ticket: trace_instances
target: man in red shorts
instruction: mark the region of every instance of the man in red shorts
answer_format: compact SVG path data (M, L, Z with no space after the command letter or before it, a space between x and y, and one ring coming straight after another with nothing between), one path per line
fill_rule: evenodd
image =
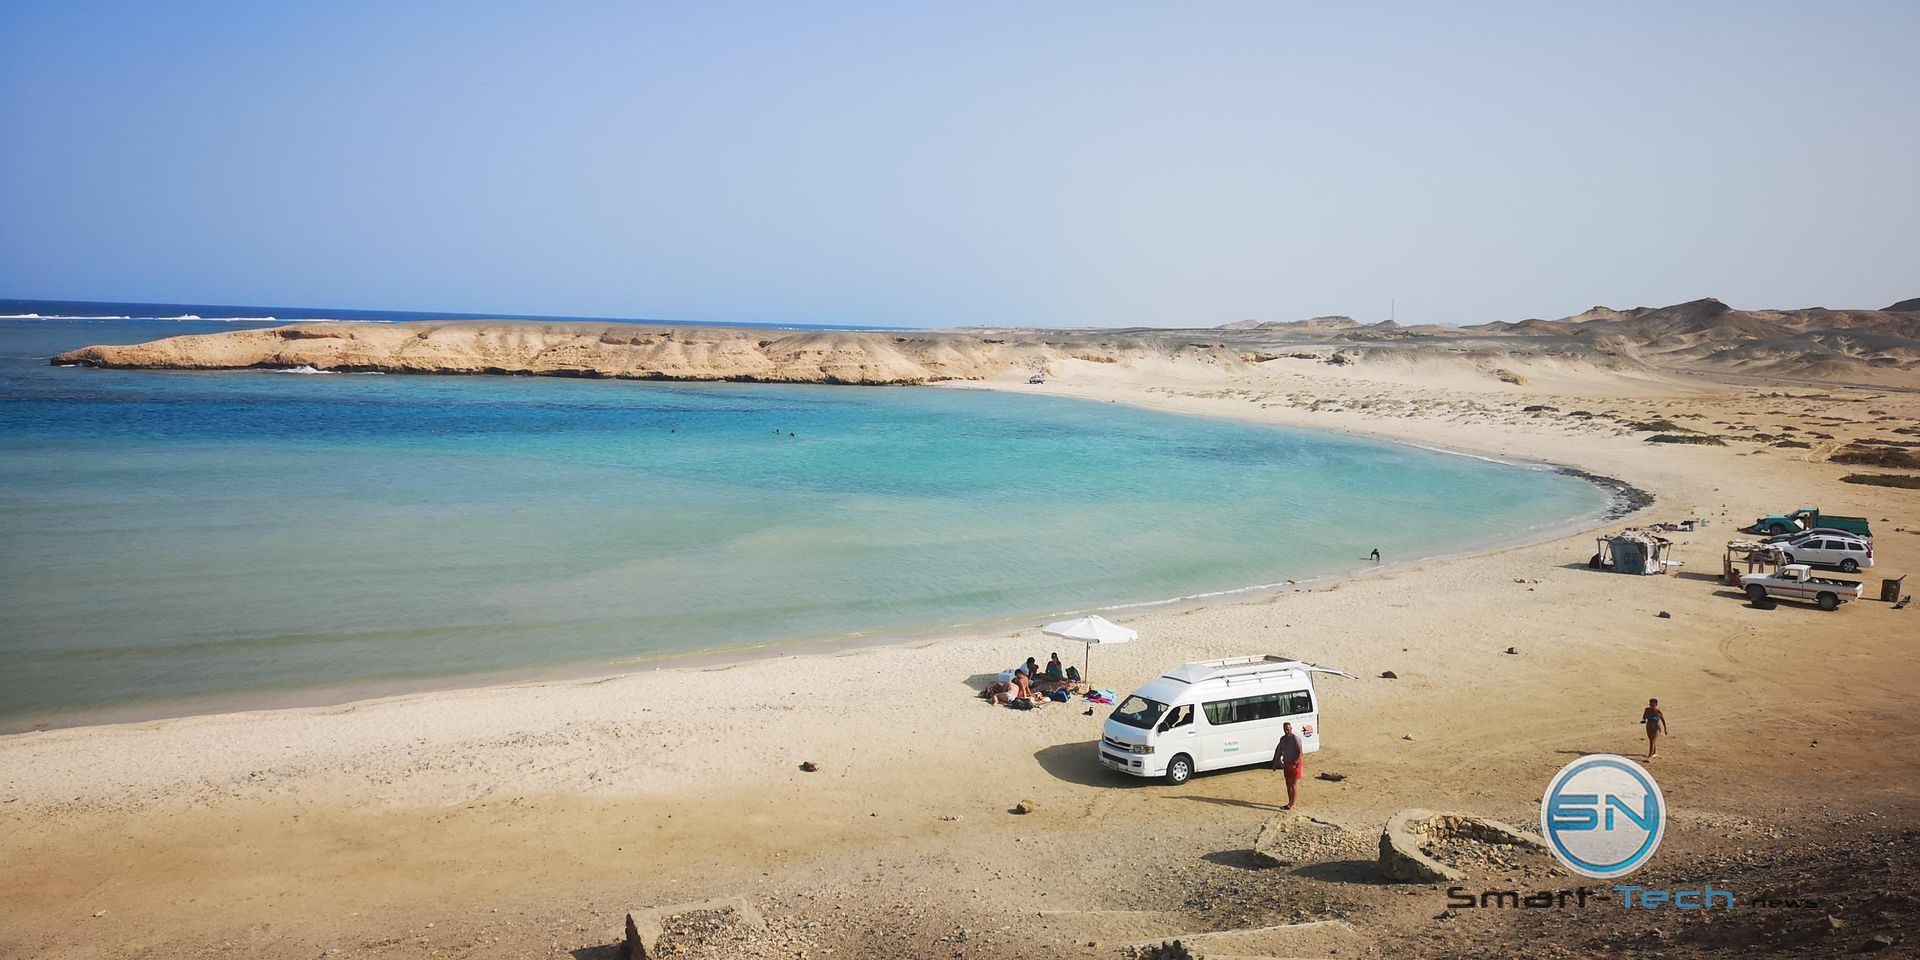
M1283 723L1283 732L1272 764L1273 768L1281 770L1284 774L1287 793L1287 803L1282 809L1291 810L1296 803L1298 784L1304 769L1304 744L1290 723Z

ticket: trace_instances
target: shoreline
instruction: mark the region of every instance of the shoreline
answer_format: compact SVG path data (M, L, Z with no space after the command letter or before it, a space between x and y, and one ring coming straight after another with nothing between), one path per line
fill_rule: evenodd
M1279 810L1281 783L1264 770L1205 773L1181 788L1112 775L1096 759L1104 714L1075 701L1023 712L986 706L974 694L994 669L1054 647L1028 622L797 654L560 680L418 692L336 706L214 714L0 736L0 852L21 878L0 901L19 931L0 950L87 960L130 952L206 956L615 956L627 910L740 896L814 956L866 954L880 929L902 956L946 956L963 928L969 957L1112 957L1088 947L1333 917L1346 921L1338 953L1369 956L1430 937L1442 897L1376 883L1370 843L1388 817L1407 808L1454 810L1522 823L1538 813L1541 785L1576 752L1634 754L1646 744L1632 718L1656 695L1676 724L1652 768L1675 811L1653 882L1681 882L1705 856L1718 883L1756 890L1768 862L1797 862L1809 837L1799 809L1896 833L1914 824L1920 745L1909 612L1866 600L1830 613L1790 603L1764 613L1714 581L1728 527L1801 502L1884 522L1875 574L1897 577L1920 560L1920 491L1842 485L1845 468L1747 436L1788 426L1885 437L1920 414L1912 394L1756 403L1751 388L1535 376L1523 393L1440 368L1422 385L1393 370L1367 382L1321 363L1201 380L1092 364L1071 367L1044 392L1376 438L1607 477L1659 499L1624 523L1702 516L1708 530L1674 535L1674 575L1636 578L1588 569L1592 528L1623 522L1600 514L1512 545L1363 567L1261 596L1243 593L1127 612L1141 639L1092 656L1093 685L1131 689L1177 662L1267 652L1339 667L1360 679L1326 681L1316 768L1345 778L1305 784L1307 813L1353 832L1368 862L1333 855L1253 874L1243 855ZM1725 435L1726 447L1649 445L1623 422L1659 416ZM1504 945L1491 910L1447 926ZM1325 949L1277 941L1249 955L1324 955ZM1469 867L1473 882L1512 886L1511 873ZM1594 419L1522 411L1542 399ZM1831 718L1814 743L1800 734L1808 714ZM1038 907L1045 911L1010 937L995 930ZM1819 671L1805 669L1808 648L1825 650Z
M346 707L473 690L508 689L612 680L637 674L681 670L711 670L792 657L838 657L861 650L898 647L915 648L987 634L1038 628L1035 624L1082 614L1126 611L1129 616L1195 611L1215 605L1256 601L1278 594L1300 592L1429 563L1483 556L1551 541L1605 526L1654 506L1657 497L1623 480L1548 460L1507 459L1375 433L1267 423L1253 418L1215 417L1269 427L1327 433L1413 447L1437 453L1491 461L1511 468L1551 472L1585 481L1608 494L1602 508L1538 526L1514 536L1493 538L1402 560L1342 568L1296 578L1202 591L1169 598L1132 600L1040 613L1020 613L917 629L879 629L826 636L778 638L738 647L640 654L617 660L555 663L496 671L375 679L289 688L230 692L0 720L0 739L49 731L149 723L187 718ZM1213 414L1178 411L1175 416L1209 416ZM989 383L972 387L994 389Z

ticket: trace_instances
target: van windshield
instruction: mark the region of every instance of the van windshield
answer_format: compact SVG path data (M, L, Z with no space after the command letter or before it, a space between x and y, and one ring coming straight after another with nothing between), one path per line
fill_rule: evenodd
M1135 695L1129 695L1115 710L1109 718L1131 726L1144 729L1152 729L1167 709L1168 705Z

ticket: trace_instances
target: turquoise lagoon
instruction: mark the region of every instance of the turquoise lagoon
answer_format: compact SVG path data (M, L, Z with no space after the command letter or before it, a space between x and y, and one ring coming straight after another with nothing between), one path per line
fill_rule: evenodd
M450 678L621 668L657 657L901 636L1296 580L1355 568L1375 546L1393 561L1536 535L1607 508L1606 491L1558 472L1349 437L1155 413L1111 404L969 390L656 383L528 378L107 371L49 366L47 355L86 343L136 341L232 324L0 320L0 721L10 730L39 721L204 702L272 702L292 691L449 682Z

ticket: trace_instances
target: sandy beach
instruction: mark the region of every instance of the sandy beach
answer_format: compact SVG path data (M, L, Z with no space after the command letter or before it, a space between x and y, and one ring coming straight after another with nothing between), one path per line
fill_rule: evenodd
M1861 574L1869 593L1920 564L1920 490L1840 483L1853 468L1825 461L1842 444L1920 422L1920 394L1899 388L1751 381L1517 358L1509 380L1446 356L1343 365L1286 357L1243 366L1053 359L1043 386L1009 374L959 388L1020 390L1382 437L1483 456L1551 462L1622 480L1654 495L1653 507L1600 528L1702 517L1708 526L1675 536L1678 575L1638 578L1587 569L1595 529L1464 557L1400 564L1303 588L1120 616L1143 641L1097 652L1092 680L1123 693L1181 660L1270 652L1340 666L1364 679L1324 681L1324 744L1311 769L1346 779L1306 782L1303 810L1345 828L1354 847L1289 869L1256 869L1246 852L1284 797L1277 775L1258 769L1199 776L1183 787L1131 782L1100 770L1093 753L1103 717L1074 702L1020 714L975 698L982 676L1029 656L1082 654L1027 629L573 681L510 684L314 707L60 729L0 737L1 957L618 957L628 911L721 896L743 896L767 917L766 933L733 956L1123 957L1132 943L1218 931L1211 956L1576 955L1662 938L1684 953L1768 943L1841 951L1883 931L1905 943L1915 924L1913 837L1920 815L1920 714L1913 709L1920 613L1867 599L1831 613L1793 603L1762 611L1717 582L1723 543L1754 516L1808 504L1872 519L1878 566ZM1676 816L1648 882L1706 880L1744 891L1820 882L1824 909L1742 912L1705 934L1694 916L1610 914L1590 921L1477 912L1447 918L1439 889L1383 885L1368 873L1380 824L1401 808L1448 809L1532 823L1546 778L1576 754L1644 752L1638 708L1659 696L1673 729L1653 767ZM1726 446L1655 444L1623 422L1656 417L1726 437ZM1494 884L1568 886L1543 857L1476 877ZM1817 940L1813 925L1832 914L1847 932ZM1786 427L1810 446L1773 446Z

